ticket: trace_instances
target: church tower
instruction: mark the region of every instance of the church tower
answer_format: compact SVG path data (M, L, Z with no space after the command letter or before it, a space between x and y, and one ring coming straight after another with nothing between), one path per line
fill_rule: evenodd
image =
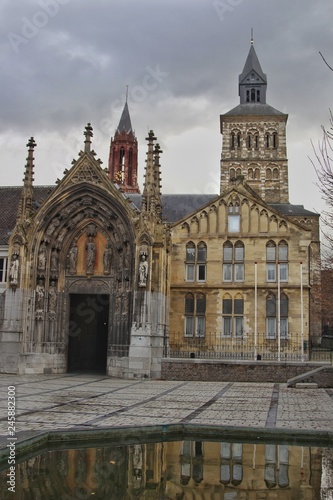
M239 90L240 104L228 112L220 116L221 133L223 136L221 162L221 179L220 184L221 194L237 180L244 179L260 196L267 203L289 203L288 182L288 165L286 145L286 126L288 115L277 110L266 103L267 76L263 72L255 50L252 37L249 52L242 72L239 76Z
M121 186L122 190L127 193L140 193L137 181L138 167L138 144L131 122L127 100L126 100L119 124L116 130L114 138L111 139L109 159L109 176L111 180Z

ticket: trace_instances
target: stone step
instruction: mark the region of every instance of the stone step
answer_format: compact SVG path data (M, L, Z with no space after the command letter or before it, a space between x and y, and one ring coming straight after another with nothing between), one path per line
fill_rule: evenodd
M318 388L318 384L316 383L306 382L302 382L304 383L298 382L300 383L296 383L295 387L299 389L316 389Z

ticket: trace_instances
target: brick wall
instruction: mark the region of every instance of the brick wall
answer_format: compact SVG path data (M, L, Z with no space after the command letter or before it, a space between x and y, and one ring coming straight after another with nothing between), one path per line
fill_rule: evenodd
M298 375L301 375L327 363L304 363L287 364L275 362L233 362L209 360L191 359L162 359L162 372L161 379L166 380L213 381L234 382L260 382L285 383L290 379ZM327 370L324 370L305 380L317 383L319 387L333 387L333 368L327 364Z

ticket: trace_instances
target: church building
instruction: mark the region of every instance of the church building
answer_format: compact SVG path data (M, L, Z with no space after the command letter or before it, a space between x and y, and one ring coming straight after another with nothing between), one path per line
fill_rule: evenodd
M222 144L219 194L161 194L162 170L160 160L162 152L153 131L148 132L144 186L141 194L138 185L138 142L133 130L127 101L110 147L108 167L104 170L92 147L93 129L89 123L85 128L83 149L54 186L34 186L35 138L29 140L23 187L0 187L0 373L62 373L74 371L99 371L112 376L160 378L164 358L173 356L282 361L308 359L309 347L319 343L321 335L319 215L289 202L288 167L286 140L287 115L266 103L267 80L252 43L239 81L239 105L220 116Z

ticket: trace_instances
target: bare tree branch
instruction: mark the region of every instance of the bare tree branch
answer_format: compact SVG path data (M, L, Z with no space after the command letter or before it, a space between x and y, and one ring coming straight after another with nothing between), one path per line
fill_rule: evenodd
M319 53L322 58L324 62L328 67L332 72L333 70L333 68L329 65L324 57L320 51L319 52Z

